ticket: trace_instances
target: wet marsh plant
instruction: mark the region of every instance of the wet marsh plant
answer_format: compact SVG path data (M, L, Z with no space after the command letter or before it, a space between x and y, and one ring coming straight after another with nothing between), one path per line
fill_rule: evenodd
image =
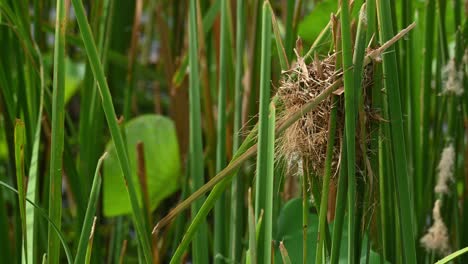
M0 255L7 263L334 263L434 263L467 263L468 238L468 143L467 56L468 31L466 1L427 0L421 1L361 0L321 1L285 0L264 1L248 0L130 1L116 0L0 0L0 194Z

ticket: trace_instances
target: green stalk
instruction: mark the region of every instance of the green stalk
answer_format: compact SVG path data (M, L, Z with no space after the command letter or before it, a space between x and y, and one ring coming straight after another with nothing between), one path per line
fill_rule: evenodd
M107 152L105 152L98 161L90 194L89 198L82 228L79 241L76 255L74 263L78 264L85 262L87 251L88 242L90 238L91 230L93 225L94 217L96 212L97 204L99 196L102 179L100 175L100 170L102 163L107 156Z
M423 65L422 90L423 100L422 104L421 125L420 131L421 135L421 141L419 147L421 151L416 159L417 169L416 173L418 182L417 182L416 186L424 186L424 177L429 172L424 165L425 162L429 160L429 146L430 120L430 115L432 92L431 84L432 80L432 69L434 45L435 17L435 0L429 0L426 2L425 19L425 33L424 42ZM416 193L423 194L423 190L419 189ZM423 197L421 197L421 202L424 203ZM421 207L425 209L425 206Z
M35 133L30 165L29 168L27 191L26 197L32 201L36 203L37 201L38 174L39 152L40 143L41 137L41 121L43 109L44 99L44 72L42 58L40 55L40 71L41 89L39 110L37 120ZM29 237L27 245L28 250L27 261L30 263L34 263L34 258L37 247L36 238L37 234L36 225L36 214L33 206L28 203L26 206L26 214L27 236Z
M361 237L361 226L365 226L365 220L363 217L363 212L364 208L370 208L365 198L366 194L371 194L373 190L372 179L370 178L370 182L366 184L366 179L371 175L367 175L367 157L365 117L363 91L364 87L362 82L364 74L364 61L366 46L367 19L366 14L366 4L363 4L359 12L359 17L356 35L354 52L353 56L354 72L354 95L357 108L356 109L359 115L357 128L358 134L358 148L361 153L361 165L363 169L361 173L360 172L361 177L355 181L361 183L357 187L358 199L357 203L364 205L357 208L356 212L357 218L357 223L354 227L354 232L355 236L354 241L354 245L356 262L358 262L361 255L362 238Z
M228 43L227 10L227 0L221 0L221 25L220 48L219 74L218 97L218 113L217 128L216 161L216 173L220 172L226 165L226 107L227 73L228 69L227 60L229 55L227 47ZM223 258L227 256L226 247L226 228L228 224L226 214L227 213L226 206L226 196L224 193L216 203L214 211L215 215L214 230L214 251L213 255L215 264L220 264L224 262Z
M302 193L302 237L303 235L302 244L302 264L306 264L307 260L307 234L309 207L309 203L308 201L309 199L307 191L308 187L307 183L307 179L309 175L309 168L308 160L304 158L302 158L303 165L303 169L301 177ZM317 197L313 195L312 195L312 197ZM314 193L313 190L310 192ZM316 209L319 210L319 208Z
M242 84L243 68L243 59L245 44L245 13L244 0L238 0L236 10L237 10L236 31L236 50L235 73L235 85L234 116L233 139L233 154L235 154L240 146L242 122L242 97L243 89ZM244 194L242 181L236 176L233 180L231 190L231 207L230 230L230 259L235 262L239 262L241 258L242 241L243 225L242 227L243 212L243 204Z
M114 110L112 99L110 92L99 57L91 30L86 18L85 11L82 2L79 0L71 0L76 13L76 17L86 51L94 76L97 81L102 100L102 105L116 150L123 173L124 181L127 182L127 186L126 186L132 207L132 214L140 244L143 250L143 254L146 262L151 263L152 259L149 240L149 236L146 234L143 219L143 213L139 205L134 184L131 180L130 166L127 152Z
M49 204L49 217L57 226L60 231L61 228L62 191L62 166L63 156L64 134L64 117L65 113L64 104L65 80L65 38L67 18L65 7L65 0L57 0L56 5L57 14L56 19L54 59L53 90L51 137L50 179ZM48 259L49 263L60 263L60 256L59 239L49 223L48 234Z
M392 154L394 163L394 167L396 187L398 194L397 196L401 228L403 250L405 263L417 263L416 258L416 254L414 242L413 221L412 209L409 188L405 141L404 136L400 96L400 92L398 84L398 72L396 57L394 52L394 47L390 47L388 51L383 55L383 61L384 83L388 98L388 106L390 125L390 137L392 148ZM389 2L378 0L377 5L381 42L384 42L391 38L393 34L391 12Z
M352 56L352 46L349 13L349 1L345 0L341 2L341 21L343 68L344 76L345 102L345 123L346 131L345 143L347 147L347 159L348 181L348 263L352 264L355 263L356 258L354 245L355 239L355 227L356 223L355 214L355 196L356 189L355 168L356 164L355 147L355 135L357 104L354 79L354 74Z
M270 99L270 85L271 63L270 52L271 54L271 12L267 2L265 0L262 11L262 23L261 46L260 89L259 118L258 141L256 185L255 198L255 218L258 219L262 210L266 211L272 209L267 207L269 202L267 197L268 193L268 188L267 186L269 179L268 173L269 169L269 158L268 133L269 127L268 110L268 106ZM268 236L268 231L265 224L260 227L260 233L257 246L258 246L257 255L259 263L269 263L271 250L270 241L265 240Z
M196 0L190 0L189 23L189 68L190 72L189 87L190 116L189 151L189 168L192 179L192 192L203 186L204 180L202 138L200 96L200 87L198 61L198 46L197 21ZM207 229L206 223L202 221L200 230L199 230L193 243L192 253L194 263L208 263ZM193 203L192 208L192 217L199 212L203 202L203 198Z
M28 249L26 223L26 200L25 177L24 159L25 139L25 125L22 121L17 119L16 122L14 132L15 154L15 161L16 173L18 192L19 193L18 198L20 217L22 236L22 240L23 250L22 248L23 263L28 263Z
M332 243L330 257L330 264L336 264L339 262L342 237L342 233L344 222L345 217L346 201L347 196L346 194L348 177L346 177L348 162L342 162L339 174L336 203L335 210L335 219L333 228ZM342 147L341 161L347 161L347 146L343 141ZM346 138L346 129L343 136Z
M270 105L270 109L268 119L268 137L266 141L262 142L267 145L267 153L266 160L264 160L267 165L266 167L267 171L265 173L266 177L265 182L266 189L265 196L265 208L264 212L263 219L264 224L262 225L264 229L263 246L263 263L272 263L272 253L271 249L273 224L273 208L274 176L274 164L275 142L275 129L276 107L273 101ZM261 240L259 238L259 243Z
M333 96L332 98L331 113L329 119L329 129L328 140L326 154L325 166L323 179L322 192L321 202L319 216L319 224L318 241L316 249L316 259L315 263L322 263L322 256L323 248L325 237L325 232L327 219L328 205L328 200L330 185L331 169L331 165L333 157L333 151L335 142L336 124L337 112L338 96Z

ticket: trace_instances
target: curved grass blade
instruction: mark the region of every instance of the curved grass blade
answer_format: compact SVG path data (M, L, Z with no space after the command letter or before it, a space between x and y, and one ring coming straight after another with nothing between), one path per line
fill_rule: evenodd
M152 260L151 249L149 239L143 220L143 213L139 205L135 187L131 177L128 155L122 135L119 127L114 109L111 95L104 73L90 27L87 21L82 1L78 0L71 0L76 14L76 18L79 26L81 35L93 74L97 82L102 101L102 105L116 150L123 174L124 180L127 184L126 186L132 207L132 215L135 225L139 242L146 262L151 264Z
M464 248L459 250L451 254L436 262L435 264L443 264L448 263L461 255L462 255L468 252L468 247L466 247Z
M78 264L85 262L86 256L86 251L88 243L90 236L91 229L93 225L93 219L96 212L97 204L101 187L102 179L100 175L100 170L103 160L107 157L107 152L105 152L98 161L90 195L85 216L79 241L78 245L77 252L74 263Z
M69 263L73 263L72 261L72 257L71 252L67 244L63 235L57 225L53 222L51 218L49 218L46 212L40 207L37 204L30 200L26 197L26 202L32 205L39 213L43 218L45 218L50 225L52 229L56 234L61 243L64 249L68 264ZM2 186L11 191L17 195L19 195L19 193L17 190L6 183L2 181L0 181L0 186Z

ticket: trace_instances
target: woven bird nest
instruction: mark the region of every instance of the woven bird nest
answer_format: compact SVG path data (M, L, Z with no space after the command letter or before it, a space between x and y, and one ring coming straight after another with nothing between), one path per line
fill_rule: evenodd
M295 161L299 158L304 158L311 162L312 173L316 175L322 175L324 170L326 155L328 138L329 120L332 104L332 98L328 97L312 110L303 116L296 122L290 126L278 140L278 152L288 163ZM341 71L335 70L335 55L331 55L322 60L315 59L312 63L306 65L303 59L299 57L297 62L291 70L284 72L277 94L284 108L279 118L279 123L285 120L292 114L297 111L303 106L315 98L324 90L330 86L341 75ZM339 140L335 140L332 168L333 175L337 171ZM341 134L337 131L336 135ZM341 125L336 127L340 129Z

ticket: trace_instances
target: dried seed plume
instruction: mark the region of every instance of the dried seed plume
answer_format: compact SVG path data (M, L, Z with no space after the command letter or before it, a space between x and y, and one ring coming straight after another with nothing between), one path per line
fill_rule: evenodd
M434 204L433 213L433 221L434 219L433 225L429 228L427 232L420 240L421 245L428 251L432 251L436 252L441 255L445 255L449 254L450 250L448 232L447 228L441 216L440 211L442 202L438 199Z
M435 192L439 194L449 194L449 184L453 179L453 175L455 156L455 152L454 148L452 144L445 147L442 153L440 161L438 165L438 174L437 183L435 187Z

